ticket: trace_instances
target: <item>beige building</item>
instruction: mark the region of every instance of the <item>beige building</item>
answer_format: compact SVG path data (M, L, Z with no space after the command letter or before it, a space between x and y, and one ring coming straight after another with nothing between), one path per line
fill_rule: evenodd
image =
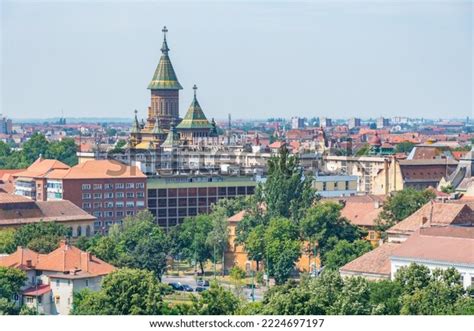
M323 171L334 173L341 173L352 176L357 176L358 180L357 191L369 194L377 194L374 188L374 181L378 174L386 165L385 163L386 157L370 156L364 156L360 157L352 156L324 156L322 165Z

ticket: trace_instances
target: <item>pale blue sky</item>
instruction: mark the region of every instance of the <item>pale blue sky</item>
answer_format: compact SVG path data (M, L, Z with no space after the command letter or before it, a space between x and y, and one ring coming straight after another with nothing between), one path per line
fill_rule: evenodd
M161 27L167 25L171 59L183 88L180 101L180 112L183 117L191 101L193 83L199 85L198 98L208 117L225 118L229 112L235 118L252 118L306 116L350 117L403 116L435 118L473 116L472 98L473 88L472 48L473 10L472 1L329 1L298 2L292 1L256 1L211 2L189 1L102 2L86 1L69 2L11 1L2 0L1 25L2 30L1 55L1 112L13 118L31 118L60 116L63 108L65 117L132 117L135 107L144 117L149 103L149 92L146 88L158 63L162 39Z

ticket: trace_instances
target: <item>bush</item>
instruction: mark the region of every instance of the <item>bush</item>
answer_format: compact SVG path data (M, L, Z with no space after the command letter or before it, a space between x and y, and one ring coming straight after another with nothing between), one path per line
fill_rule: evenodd
M230 277L235 280L240 280L246 277L246 272L240 268L236 266L233 266L230 270Z

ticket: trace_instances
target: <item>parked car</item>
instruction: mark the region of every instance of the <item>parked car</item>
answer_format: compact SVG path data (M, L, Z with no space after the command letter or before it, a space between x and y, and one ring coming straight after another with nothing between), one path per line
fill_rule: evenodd
M182 290L188 292L193 292L194 290L192 287L186 284L182 285Z
M196 287L195 291L200 293L201 292L207 291L207 288L206 287L198 286L200 287Z
M209 285L209 281L207 280L206 280L201 279L197 280L197 285L203 287L208 287Z
M183 291L184 289L183 290L183 285L180 285L182 284L178 282L175 282L167 284L172 287L173 290L178 291Z

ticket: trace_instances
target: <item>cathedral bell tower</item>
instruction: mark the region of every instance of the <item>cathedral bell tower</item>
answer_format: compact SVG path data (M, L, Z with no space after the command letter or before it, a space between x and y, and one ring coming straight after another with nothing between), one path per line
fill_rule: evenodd
M168 54L170 49L168 47L166 37L167 30L166 25L162 30L164 36L162 48L161 49L162 55L151 82L148 86L148 89L151 90L151 104L149 108L149 112L147 122L147 129L153 129L157 117L159 120L160 129L168 131L172 122L179 123L179 91L182 87L178 80L172 65Z

